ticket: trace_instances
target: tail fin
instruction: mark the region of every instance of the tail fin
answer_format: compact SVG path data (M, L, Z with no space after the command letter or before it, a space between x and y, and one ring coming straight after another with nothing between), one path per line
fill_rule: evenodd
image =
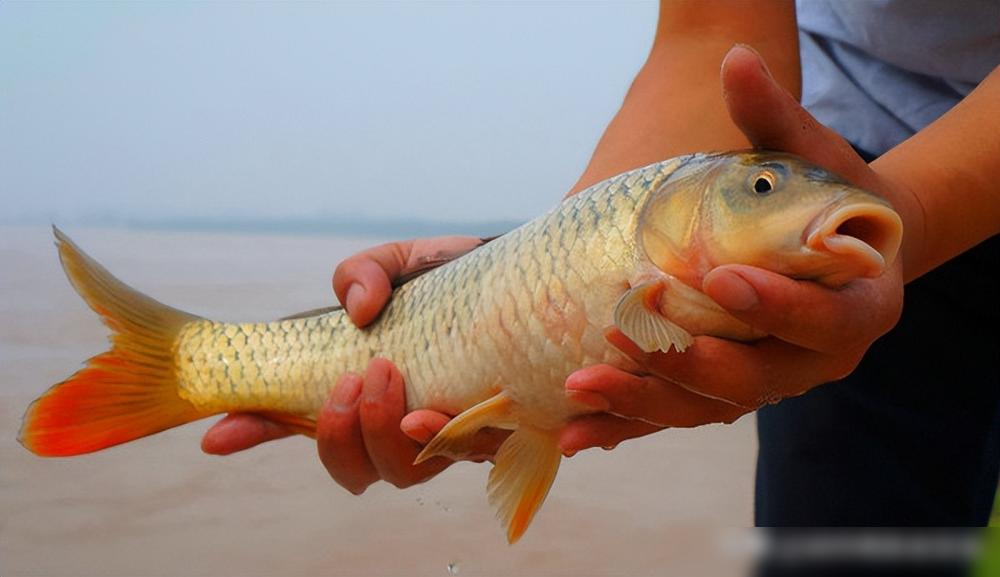
M64 270L75 289L113 332L111 350L90 359L85 367L67 380L52 387L29 407L24 417L19 439L26 448L41 456L66 456L87 453L129 441L207 416L179 396L173 354L176 338L183 326L198 318L155 301L124 284L82 251L58 229L54 228L59 254Z

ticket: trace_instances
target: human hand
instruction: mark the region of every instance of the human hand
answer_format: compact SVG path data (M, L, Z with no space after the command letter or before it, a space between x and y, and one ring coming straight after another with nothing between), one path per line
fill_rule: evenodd
M377 480L384 480L402 488L429 479L452 463L444 458L430 459L416 466L412 465L422 445L426 444L451 418L447 415L427 410L417 410L405 416L405 388L399 370L386 359L374 359L363 376L350 374L341 377L317 418L316 440L320 457L334 481L357 495ZM338 266L334 276L335 291L354 322L361 327L375 319L400 279L459 256L484 243L482 239L467 237L444 237L386 244L365 251L346 260ZM226 455L293 434L292 430L277 422L256 414L235 413L226 416L207 431L201 447L208 454ZM485 459L492 455L505 435L498 431L486 430L479 435L476 446L480 448L469 459Z
M903 283L901 257L879 278L854 280L838 290L807 281L798 281L754 267L727 264L710 271L703 280L702 290L735 317L770 335L758 342L742 343L706 336L696 337L695 344L683 353L643 353L618 331L609 332L608 340L640 363L648 373L639 377L604 365L578 370L567 379L567 390L603 395L611 407L608 413L583 417L572 422L561 435L561 447L568 453L595 446L608 446L667 427L686 427L734 420L760 406L803 393L816 385L843 377L853 371L873 341L893 327L901 314ZM855 184L892 200L908 226L920 221L911 208L909 190L873 171L840 136L820 124L771 78L762 60L752 50L739 46L730 51L722 66L723 92L731 118L755 147L792 152L836 173Z
M402 376L393 364L384 359L373 359L364 375L348 374L340 378L317 417L316 438L319 456L332 478L351 493L360 494L375 481L384 480L402 488L418 483L435 475L451 462L442 458L430 459L418 465L412 465L422 446L402 433L400 422L405 412L404 387ZM254 446L263 442L290 435L292 431L262 416L244 413L229 415L210 429L203 440L203 450L213 454L227 454ZM431 421L430 426L440 428L449 418L443 415L436 421Z

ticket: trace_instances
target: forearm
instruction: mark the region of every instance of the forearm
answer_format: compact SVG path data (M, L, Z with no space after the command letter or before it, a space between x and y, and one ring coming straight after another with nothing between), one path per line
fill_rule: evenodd
M748 146L747 138L732 123L723 100L718 72L724 55L736 43L750 44L763 55L778 82L797 97L800 90L800 68L794 4L791 0L753 2L737 0L661 0L658 27L651 52L628 92L620 109L602 137L586 170L571 191L576 192L596 182L633 168L682 154L698 151L735 149Z
M1000 101L1000 68L997 68L968 96L953 109L919 133L889 151L871 165L874 170L910 194L892 200L900 209L906 228L902 253L905 281L912 280L988 238L1000 232L1000 116L997 112Z

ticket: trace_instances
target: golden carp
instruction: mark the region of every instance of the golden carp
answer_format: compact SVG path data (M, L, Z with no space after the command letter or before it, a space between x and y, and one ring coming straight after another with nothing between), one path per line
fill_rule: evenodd
M217 323L163 305L118 281L56 229L61 262L73 286L111 329L111 349L89 360L85 368L47 391L27 409L19 440L39 456L73 455L95 451L224 411L262 413L308 435L314 431L316 415L340 375L362 371L374 356L393 360L405 378L407 409L428 408L457 416L424 448L418 460L440 455L456 458L468 454L473 433L486 426L514 431L498 450L487 490L512 543L522 535L547 494L562 458L557 445L558 432L573 417L593 411L565 395L564 379L580 367L601 363L637 371L635 363L606 341L605 330L615 326L645 351L685 350L698 334L745 340L764 336L728 314L699 290L703 276L715 266L733 262L752 265L837 287L855 278L878 276L895 259L903 232L900 218L885 201L852 186L828 172L789 155L765 151L683 156L620 174L566 200L551 211L469 254L430 271L397 289L378 321L360 330L340 310L257 323Z

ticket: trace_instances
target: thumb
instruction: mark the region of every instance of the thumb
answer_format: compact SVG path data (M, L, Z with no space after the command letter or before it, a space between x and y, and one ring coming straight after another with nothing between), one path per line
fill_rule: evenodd
M723 94L731 119L750 141L754 147L788 152L805 158L818 165L842 176L862 187L868 186L873 176L867 164L841 136L818 121L789 93L774 80L760 55L749 46L736 44L724 58L721 71Z

